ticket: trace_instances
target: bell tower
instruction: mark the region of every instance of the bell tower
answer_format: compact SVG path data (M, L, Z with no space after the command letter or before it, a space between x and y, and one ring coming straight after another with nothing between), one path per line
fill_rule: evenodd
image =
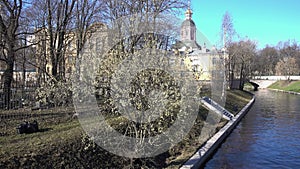
M187 41L185 40L192 41L196 41L196 26L193 20L192 21L192 16L193 12L192 11L189 7L185 13L185 20L182 24L181 27L181 41Z
M180 33L181 37L181 42L183 42L184 43L186 47L194 49L200 49L201 51L202 47L198 44L197 44L196 30L197 30L196 26L192 18L193 13L190 7L190 3L189 2L189 6L185 13L185 19L181 25L181 29Z

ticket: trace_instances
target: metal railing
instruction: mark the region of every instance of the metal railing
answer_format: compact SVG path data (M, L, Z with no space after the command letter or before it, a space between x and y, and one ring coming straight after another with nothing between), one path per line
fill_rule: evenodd
M2 86L4 85L1 85L0 92L0 109L16 109L26 107L31 107L35 106L36 100L36 89L40 86L36 84L30 84L25 86L23 85L16 86L18 85L13 84L10 91L11 95L9 100L4 100L6 99L3 87Z

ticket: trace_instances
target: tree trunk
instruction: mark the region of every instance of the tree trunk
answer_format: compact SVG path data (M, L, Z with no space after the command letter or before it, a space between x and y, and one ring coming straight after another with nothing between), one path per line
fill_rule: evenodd
M7 66L3 76L4 78L4 104L6 109L10 109L11 108L10 104L11 96L11 86L13 79L13 74L14 58L14 54L12 53L10 53L10 57L8 57L12 59L8 59L7 64Z
M230 89L233 89L234 85L234 76L235 64L234 63L230 63L229 66L230 67L232 68L229 68L229 75L230 77L229 76L230 82Z
M26 62L25 64L26 60L25 57L26 53L24 52L23 60L22 67L23 70L22 75L22 99L24 99L25 93L26 79Z
M53 77L57 78L57 71L58 73L57 69L58 65L57 67L58 63L57 65L57 60L58 59L54 58L52 60L52 72L51 72L53 76ZM55 55L54 57L56 57Z
M244 84L243 72L244 70L244 63L242 63L240 73L240 79L239 90L243 90Z
M7 109L11 108L10 104L11 96L11 86L13 79L13 72L15 60L16 53L18 49L15 48L18 47L18 36L21 35L16 32L18 32L19 22L19 18L21 17L22 5L23 0L15 0L13 1L1 1L1 11L3 7L4 8L6 12L5 13L0 15L0 32L1 36L3 36L4 41L3 41L7 51L5 59L1 59L6 62L6 70L5 70L3 75L4 81L4 105ZM2 54L5 55L5 52Z

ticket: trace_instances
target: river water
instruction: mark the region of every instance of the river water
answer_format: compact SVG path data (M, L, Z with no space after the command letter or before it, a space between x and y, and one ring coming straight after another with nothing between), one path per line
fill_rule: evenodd
M256 102L248 113L236 128L225 141L212 158L206 165L205 169L300 169L300 96L271 91L265 89L254 93L256 96Z

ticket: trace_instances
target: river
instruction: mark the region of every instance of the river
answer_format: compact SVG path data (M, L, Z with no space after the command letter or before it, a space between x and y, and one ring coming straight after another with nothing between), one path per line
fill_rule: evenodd
M256 102L248 113L236 128L225 141L212 158L206 164L204 168L207 169L296 169L300 168L300 96L271 91L265 89L254 93L256 96Z

